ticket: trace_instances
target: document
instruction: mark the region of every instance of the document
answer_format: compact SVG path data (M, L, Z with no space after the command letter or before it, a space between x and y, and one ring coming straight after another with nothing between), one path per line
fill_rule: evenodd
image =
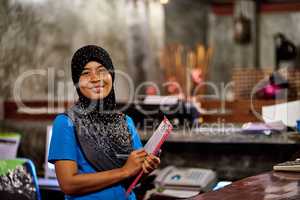
M161 145L162 145L169 135L173 128L173 127L169 120L168 120L165 116L163 120L153 134L144 147L145 151L150 154L150 153L156 155L160 149ZM127 197L138 182L142 176L143 175L143 171L141 171L129 187L126 192Z

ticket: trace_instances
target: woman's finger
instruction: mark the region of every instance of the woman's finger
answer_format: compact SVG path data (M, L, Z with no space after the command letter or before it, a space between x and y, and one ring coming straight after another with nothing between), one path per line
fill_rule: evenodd
M137 154L136 153L136 157L146 157L148 154L145 152Z
M152 159L148 156L147 158L146 156L145 162L153 167L154 167L156 163L152 160L154 159Z
M146 152L146 154L148 153L144 150L146 149L140 149L135 151L137 155L138 154L145 154Z
M147 153L146 152L142 153L136 154L137 157L143 157L147 156Z
M154 168L147 162L145 162L144 165L148 172L150 172L154 170Z
M160 164L160 158L155 156L154 155L153 160L156 164Z
M145 159L141 157L142 158L137 158L136 160L140 163L144 163Z
M145 164L143 164L142 167L144 173L146 174L150 173L149 172L146 168Z
M152 164L150 165L157 166L160 164L160 159L157 157L153 155L151 155L147 157L147 160Z

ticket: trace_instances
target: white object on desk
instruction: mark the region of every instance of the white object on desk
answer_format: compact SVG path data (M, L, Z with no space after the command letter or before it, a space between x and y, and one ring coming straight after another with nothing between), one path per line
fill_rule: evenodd
M289 161L282 163L276 164L278 165L273 166L273 170L276 171L287 171L296 172L300 172L300 159L296 159L295 161Z
M144 104L155 105L176 105L178 103L179 99L177 96L168 96L152 95L148 95L150 96L146 96L143 102Z
M273 130L282 131L286 129L286 126L280 121L276 122L274 122L264 123L257 122L253 123L253 122L246 123L242 126L242 130L245 131L260 131Z
M231 133L242 132L243 130L242 128L238 127L218 127L212 126L210 127L201 127L193 128L192 131L198 133Z
M287 126L294 127L296 126L296 122L299 118L300 120L300 100L296 101L294 101L286 103L278 104L270 106L263 106L262 109L262 116L265 122L268 123L277 121L281 121Z
M17 154L18 146L19 148L20 138L21 137L19 134L15 133L0 133L0 159L15 159Z
M48 158L50 143L52 135L52 126L47 126L46 144L45 147L46 145L45 154L45 160L44 164L45 176L46 180L48 178L56 178L56 176L55 169L53 164L48 162Z
M165 195L169 197L184 198L190 198L195 196L199 194L199 191L195 191L183 190L177 190L168 189L164 190L159 194L164 195Z
M58 183L57 179L40 178L38 178L38 179L38 183L40 187L59 187L59 183Z
M173 189L185 191L194 191L198 192L202 191L206 191L210 190L215 183L216 179L216 173L213 171L209 169L193 168L177 168L173 166L168 166L157 173L158 175L154 181L156 186L159 187L166 189Z
M215 191L223 188L233 183L230 181L221 181L217 183L217 184L213 189L213 191Z

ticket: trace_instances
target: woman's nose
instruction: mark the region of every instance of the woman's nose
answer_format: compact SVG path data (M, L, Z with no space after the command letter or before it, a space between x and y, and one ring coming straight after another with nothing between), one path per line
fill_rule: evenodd
M90 81L95 82L100 80L100 78L99 74L98 74L94 72L92 73L91 74Z

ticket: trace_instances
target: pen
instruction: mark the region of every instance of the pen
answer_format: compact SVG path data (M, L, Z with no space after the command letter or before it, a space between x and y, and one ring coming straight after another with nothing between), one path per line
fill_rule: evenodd
M128 159L129 155L130 154L115 154L117 158L122 159ZM155 156L160 157L162 150L161 152L161 148L156 154Z
M129 155L127 154L116 154L116 157L120 159L128 159Z

